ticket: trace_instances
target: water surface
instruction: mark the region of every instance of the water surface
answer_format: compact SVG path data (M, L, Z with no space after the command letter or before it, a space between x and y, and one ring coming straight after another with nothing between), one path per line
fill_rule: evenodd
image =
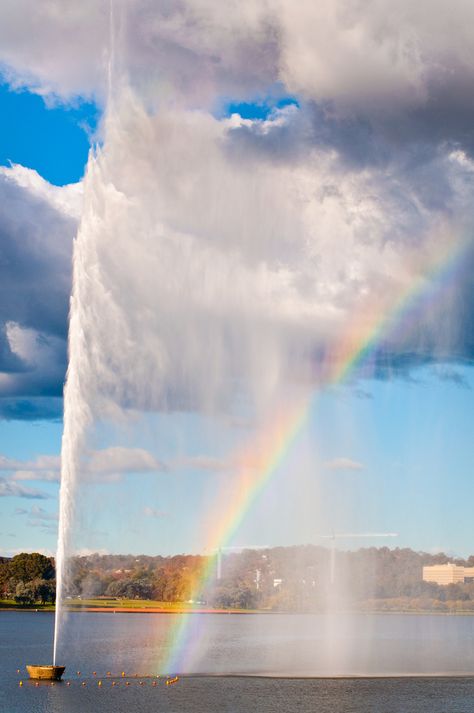
M197 628L202 634L202 646L194 663L195 669L211 675L182 676L176 685L166 686L163 678L156 679L156 664L169 627L176 615L75 613L70 616L67 628L67 650L63 650L70 687L64 684L35 686L26 680L24 664L46 662L51 660L53 615L42 612L0 612L0 712L5 713L72 713L90 711L108 713L160 711L176 713L267 713L287 713L293 711L325 713L469 713L474 710L474 679L469 676L473 668L474 617L388 615L327 618L313 615L205 615ZM364 674L380 678L294 678L298 676L342 676ZM126 670L129 687L119 675L115 687L105 674L109 669L114 675ZM420 674L443 674L423 679ZM230 673L247 674L238 676L220 675Z

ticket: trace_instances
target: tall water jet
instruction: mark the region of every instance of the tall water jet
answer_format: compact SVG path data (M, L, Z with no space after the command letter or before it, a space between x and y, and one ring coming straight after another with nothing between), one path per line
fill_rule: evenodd
M85 313L85 308L87 304L90 278L86 271L87 252L95 248L87 244L87 235L91 234L90 227L87 223L87 215L90 219L90 210L86 205L79 230L73 244L73 257L72 288L69 312L68 345L68 365L64 390L63 434L61 448L61 481L59 497L59 510L58 539L56 557L56 575L57 579L53 655L53 665L56 664L58 648L64 614L64 605L68 560L71 555L71 541L81 457L84 453L87 428L91 421L90 400L88 400L83 387L84 376L87 372L87 355L88 319ZM113 101L115 28L114 15L114 0L109 0L109 27L107 69L107 110L112 111ZM89 156L84 179L85 188L84 193L86 201L90 201L93 187L88 185L94 180L90 176L96 158L92 149Z
M57 585L56 598L53 664L56 664L59 641L64 614L64 590L66 581L68 561L71 551L74 516L81 457L83 455L86 430L91 418L90 410L85 396L82 383L87 367L87 319L85 315L89 277L83 273L84 253L87 248L84 232L85 228L81 228L74 242L73 273L73 282L69 321L69 360L64 395L64 422L61 453L61 481L59 503L59 517L58 540L56 560ZM91 156L90 165L95 160Z

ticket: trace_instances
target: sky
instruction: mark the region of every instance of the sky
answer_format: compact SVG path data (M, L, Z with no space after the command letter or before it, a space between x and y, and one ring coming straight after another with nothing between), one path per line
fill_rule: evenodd
M397 532L390 541L367 538L364 543L471 555L470 503L474 494L472 429L474 133L472 34L474 10L469 3L381 2L263 3L244 1L227 12L204 0L184 0L171 9L166 2L137 1L131 13L123 2L86 2L73 11L55 2L6 1L0 12L0 554L56 550L63 402L74 239L79 231L76 314L85 341L73 341L73 369L81 371L76 407L86 404L95 423L82 442L84 462L76 492L76 551L165 553L200 552L219 544L206 526L222 512L234 517L231 484L246 454L298 393L306 405L296 433L275 460L271 474L224 539L227 545L319 544L327 533ZM362 541L348 538L347 547L359 547ZM357 360L348 357L369 345Z

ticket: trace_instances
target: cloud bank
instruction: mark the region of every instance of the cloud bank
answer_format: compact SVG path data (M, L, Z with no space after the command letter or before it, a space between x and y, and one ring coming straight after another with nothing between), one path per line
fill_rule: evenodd
M0 417L34 419L40 417L60 417L62 410L61 397L66 361L67 316L71 281L71 264L72 242L80 212L81 186L54 187L42 179L35 171L19 166L0 167L0 228L1 248L0 271Z
M119 480L123 475L130 473L141 473L166 471L167 467L148 451L141 448L127 448L120 446L116 446L97 450L87 451L82 458L81 471L86 479L96 482L103 482ZM28 481L59 482L61 470L60 456L41 455L30 461L24 461L0 456L0 472L7 472L10 477L8 481L4 478L4 495L10 494L7 491L8 487L12 488L11 495L15 494L17 487L13 481Z
M320 378L318 365L334 357L334 343L354 324L362 333L375 304L388 314L417 285L430 282L444 256L462 253L457 272L440 284L430 303L384 336L373 359L370 376L387 376L429 362L470 363L474 352L472 266L473 133L473 7L465 2L390 3L386 0L290 3L286 0L249 1L221 9L209 0L113 3L88 0L72 10L53 0L46 5L24 0L4 3L0 9L0 62L11 85L39 92L51 103L91 96L104 105L113 79L113 110L103 134L106 142L86 180L87 198L83 214L80 186L57 189L23 167L2 168L0 179L2 252L0 327L0 415L9 419L59 416L66 358L66 333L72 240L82 215L82 234L92 230L98 243L83 254L95 302L87 316L98 360L91 362L86 390L106 411L115 402L130 409L189 408L203 401L225 403L238 380L259 386L264 400L278 382L292 377L312 383ZM226 104L241 100L268 103L268 117L256 120L226 115ZM293 97L298 104L272 109L280 96Z
M440 0L422 0L415 4L402 0L395 5L388 0L324 0L318 3L304 0L296 5L289 0L245 1L219 8L212 0L137 0L132 5L121 0L84 0L79 7L66 8L60 0L39 4L33 0L5 0L0 11L0 56L9 77L20 85L36 88L40 93L65 97L90 95L105 98L109 56L111 52L110 27L112 22L116 71L127 74L127 80L147 98L156 102L171 97L202 107L225 96L232 97L267 91L277 81L288 91L320 103L331 102L339 113L367 115L407 114L427 107L442 108L446 119L450 105L455 104L461 124L464 109L472 109L471 93L465 91L472 81L473 67L472 58L474 9L468 1L455 0L448 6Z

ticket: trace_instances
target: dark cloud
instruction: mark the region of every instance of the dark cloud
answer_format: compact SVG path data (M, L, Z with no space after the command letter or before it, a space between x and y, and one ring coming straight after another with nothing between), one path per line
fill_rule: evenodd
M7 398L0 396L0 419L12 420L36 421L41 420L61 420L63 411L63 402L61 397L31 397L29 398L12 396ZM62 382L57 385L61 386Z
M436 372L437 377L442 381L450 382L458 386L466 389L470 389L471 385L464 375L460 373L458 369L452 367L446 366L446 367L437 369Z
M67 316L70 290L72 241L77 225L76 219L59 205L56 196L49 195L53 188L33 172L15 167L0 172L0 374L4 375L0 388L0 418L34 420L41 418L59 418L61 414L61 396L66 364Z
M71 218L54 209L46 198L34 194L5 175L0 175L0 236L1 248L0 271L0 317L3 323L12 321L45 334L58 336L64 339L66 335L68 300L70 289L72 240L76 225Z

